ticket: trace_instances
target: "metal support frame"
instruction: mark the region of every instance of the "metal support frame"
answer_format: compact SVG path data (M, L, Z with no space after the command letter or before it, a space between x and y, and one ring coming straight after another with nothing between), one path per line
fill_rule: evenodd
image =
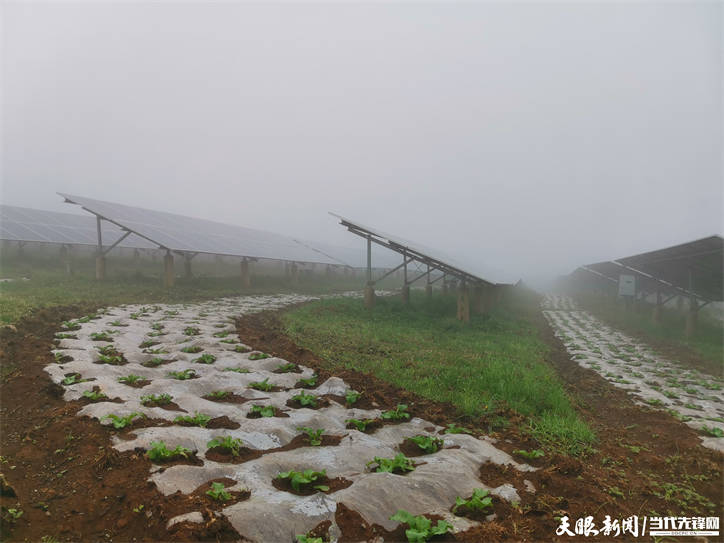
M368 283L374 284L382 280L391 275L408 264L414 260L410 258L394 268L391 269L387 272L381 276L373 280L368 279ZM371 274L371 267L370 269L370 276Z

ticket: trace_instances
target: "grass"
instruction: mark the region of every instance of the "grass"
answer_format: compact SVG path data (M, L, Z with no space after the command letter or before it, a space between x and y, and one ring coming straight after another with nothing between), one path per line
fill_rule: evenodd
M455 299L451 297L434 297L430 300L413 292L412 305L406 306L397 298L379 298L373 311L366 310L358 299L325 299L295 309L283 315L285 330L300 345L320 355L330 370L348 368L375 374L382 379L431 399L454 404L462 413L471 417L493 417L504 408L509 406L527 418L526 428L542 443L570 453L579 453L587 449L595 439L594 433L577 414L554 371L544 360L548 349L529 318L537 303L537 298L525 297L499 308L490 317L474 316L468 326L455 320Z

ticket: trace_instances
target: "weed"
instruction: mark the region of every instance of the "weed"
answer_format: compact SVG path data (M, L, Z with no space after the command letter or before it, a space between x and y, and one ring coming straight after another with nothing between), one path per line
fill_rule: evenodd
M269 392L273 390L274 385L268 382L268 377L262 381L255 382L251 382L249 385L250 388L255 389L261 391Z
M146 395L141 396L140 400L143 405L154 403L158 405L164 405L170 403L172 400L172 396L167 393L163 393L159 395L152 394Z
M406 420L410 418L410 415L407 411L408 406L404 404L398 404L394 409L386 411L381 414L381 418L385 420Z
M10 517L11 522L15 522L22 517L23 513L24 513L22 509L16 508L7 508L6 511Z
M232 498L231 494L225 490L223 483L215 482L211 484L211 489L206 492L211 498L217 501L226 501Z
M242 440L238 438L234 438L230 436L223 437L218 437L213 439L206 444L209 449L218 447L229 451L233 456L237 457L243 444Z
M166 445L162 440L157 442L151 442L151 448L146 453L149 459L154 462L161 462L170 460L178 456L188 459L188 455L191 451L187 448L179 446L172 450L168 449Z
M185 415L177 416L173 422L177 424L179 423L183 423L201 427L206 427L207 423L211 420L210 416L196 412L193 416Z
M545 456L545 452L539 449L535 449L530 451L520 449L518 450L514 450L513 453L518 455L529 460L537 459Z
M470 510L483 511L492 507L493 505L491 496L489 495L489 491L484 489L479 488L474 490L470 499L466 500L459 496L457 497L452 511L455 513L459 507L465 507Z
M453 526L449 523L443 520L438 520L434 527L431 520L423 516L415 516L404 510L398 510L390 519L407 525L409 527L404 531L409 543L423 543L435 536L442 535L452 531Z
M311 469L307 469L302 472L295 471L281 472L277 475L277 479L284 480L289 480L290 484L295 491L300 492L301 490L301 485L311 484L322 478L326 478L326 469L318 472ZM311 488L324 492L329 490L328 486L319 484L321 485L315 485Z
M415 467L413 461L402 453L398 453L393 459L388 458L374 457L374 459L366 464L369 467L375 465L374 471L379 473L384 472L391 473L396 471L403 472L414 471Z
M472 434L473 432L466 428L458 426L454 423L449 423L447 427L444 432L446 434Z
M145 418L145 415L140 413L134 412L124 417L115 415L116 414L110 414L103 416L100 420L110 419L114 428L117 429L122 429L130 425L136 417Z
M443 447L443 439L437 438L430 436L419 435L413 437L407 438L412 442L416 444L418 448L427 454L431 454L436 452Z
M195 345L197 346L189 346L181 348L181 351L185 353L194 354L198 353L203 351L203 347Z
M216 361L216 357L214 355L207 353L206 353L193 360L193 362L198 363L208 364L212 364Z
M307 439L308 443L312 446L320 446L322 442L322 434L324 433L324 429L314 429L307 427L298 427L297 430L303 432L307 434Z
M192 369L188 369L181 371L173 371L168 373L168 376L180 380L186 380L191 379L196 377L196 372Z
M144 506L145 505L141 504L136 507L135 507L131 510L135 513L140 513L144 510Z

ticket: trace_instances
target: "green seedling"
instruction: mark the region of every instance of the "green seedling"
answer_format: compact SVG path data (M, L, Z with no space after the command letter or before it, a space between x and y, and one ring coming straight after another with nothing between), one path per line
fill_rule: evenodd
M409 527L404 531L409 543L423 543L435 536L443 535L453 530L453 525L443 520L438 520L434 527L431 520L423 516L415 516L404 510L398 510L390 519L407 525Z
M456 514L458 507L465 507L470 510L483 511L493 507L492 498L489 494L489 491L484 489L478 488L480 489L474 489L473 493L470 499L466 500L459 496L456 499L455 505L452 511Z
M317 402L318 398L311 394L307 394L303 391L298 394L292 397L292 401L296 401L303 407L310 407L314 408L317 406Z
M218 338L226 338L229 334L231 332L227 331L221 331L213 334L213 337Z
M77 335L68 333L56 333L55 336L56 339L78 339Z
M353 419L346 419L345 422L347 425L351 425L355 427L358 431L365 432L369 424L375 421L375 419L365 419L361 420L351 418Z
M721 390L722 386L717 383L709 382L704 382L702 386L707 389L710 390Z
M67 386L87 381L86 379L82 379L80 374L76 373L74 373L64 378L61 382L62 384Z
M238 340L231 338L226 338L228 339L223 339L219 342L221 343L230 344L234 344L238 343Z
M130 425L136 417L144 418L146 416L140 413L134 412L124 417L118 416L114 414L110 414L103 416L100 420L110 419L114 428L117 429L122 429Z
M143 353L150 354L167 354L168 352L167 350L162 347L158 347L160 348L146 348L142 350Z
M684 407L694 410L698 410L699 411L703 410L703 407L700 406L689 402L684 404Z
M123 365L124 362L123 357L120 353L118 354L110 354L108 355L99 353L98 358L98 363L104 364L115 365Z
M398 404L394 409L386 411L382 413L381 418L385 420L405 420L410 418L410 415L407 411L407 405L403 404Z
M131 510L135 513L141 513L144 509L145 505L141 504L136 507L135 507Z
M83 393L83 397L88 399L92 401L96 401L104 399L107 399L107 396L101 391L84 391Z
M206 353L195 359L194 360L193 362L198 363L208 364L212 364L216 361L216 357L214 355L207 353Z
M701 430L709 436L719 438L724 437L724 432L721 428L713 426L711 427L703 426L702 425Z
M319 472L309 469L302 472L295 471L281 472L277 475L277 479L282 480L289 480L290 484L295 491L300 492L301 490L301 485L312 484L322 478L326 478L326 469ZM325 492L329 490L328 486L319 484L312 487L313 489Z
M613 486L615 487L612 487L608 488L608 493L612 496L620 498L624 498L625 496L623 492L617 487Z
M409 438L409 440L416 444L420 450L427 454L431 454L436 452L443 447L443 439L433 437L429 436L419 435Z
M250 373L250 370L246 368L239 367L233 368L231 367L227 367L223 369L223 371L227 371L239 373L241 374Z
M181 371L173 371L168 373L168 376L180 380L186 380L191 379L196 377L196 372L192 369L188 369Z
M250 352L251 349L248 347L244 345L236 345L234 349L235 352L240 353L246 353Z
M296 364L292 363L287 363L278 367L275 371L275 372L280 373L286 373L293 372L297 371L298 368Z
M205 492L212 498L217 501L226 501L232 498L231 494L225 490L223 483L215 482L211 484L211 489Z
M174 419L173 423L183 423L201 427L205 427L211 419L211 417L207 415L196 412L194 416L178 416Z
M231 395L232 393L228 391L224 391L220 390L218 391L214 391L206 395L207 398L217 400L221 400L225 399Z
M308 443L312 446L320 446L322 443L322 434L324 433L324 429L314 429L307 427L298 427L297 430L303 432L307 434L307 439Z
M313 537L306 534L298 534L294 536L296 537L297 543L324 543L323 538L321 537Z
M545 452L539 449L535 449L530 451L521 449L517 450L514 450L513 453L518 455L529 460L534 460L545 456Z
M162 331L154 331L147 333L147 336L154 338L163 336L168 335L164 332Z
M650 398L645 400L649 405L654 406L660 406L665 405L663 401L657 398Z
M171 403L172 399L171 395L167 393L163 393L159 395L150 394L141 396L140 400L143 405L154 403L158 405L163 405Z
M200 346L188 346L186 347L181 348L182 352L191 354L195 354L203 351L203 348Z
M128 385L132 385L144 380L142 376L137 375L133 374L129 374L129 375L121 377L118 378L118 382L123 383Z
M169 316L175 316L179 314L179 311L175 310L165 310L164 313L164 315Z
M179 446L172 450L168 449L166 445L162 440L157 442L151 442L151 448L146 453L149 459L154 462L162 462L167 461L179 456L184 458L188 458L188 455L191 451L187 448Z
M238 438L234 438L230 436L223 437L218 437L213 439L207 443L207 448L210 449L218 447L226 450L230 451L233 456L238 457L243 444L242 440Z
M458 426L454 423L449 423L447 427L444 432L446 434L472 434L473 432L466 428Z
M55 352L54 355L55 362L60 364L69 362L73 361L73 357L61 352Z
M167 361L164 358L160 357L154 357L149 360L145 362L142 363L143 366L148 367L157 367L161 365Z
M21 509L15 508L7 508L6 511L10 517L11 522L15 522L22 517L23 513L24 513Z
M265 353L253 353L249 356L249 360L250 360L254 361L269 358L271 356ZM240 352L242 351L237 351Z
M96 319L100 318L99 316L95 314L90 315L79 318L76 322L79 323L87 323L94 319Z
M350 405L354 404L358 401L362 394L361 392L357 392L352 390L348 390L345 395L345 402Z
M311 377L304 379L300 379L297 384L297 386L311 388L316 386L318 377L315 375Z
M273 390L274 386L268 382L268 377L262 381L254 382L249 384L249 388L255 389L261 391L269 392Z
M61 323L61 327L66 330L73 331L75 331L81 329L81 325L79 323L71 321L65 321Z
M96 341L113 342L113 339L108 333L104 332L96 332L90 334L91 340Z
M129 326L128 324L124 323L123 323L119 320L114 320L109 323L110 326L119 327L125 327Z
M374 471L380 473L384 472L391 473L396 472L394 471L403 472L414 471L415 467L413 461L405 456L403 453L399 453L392 459L388 458L374 457L374 459L366 464L369 467L376 464Z
M165 325L157 322L158 323L153 323L149 326L155 331L159 331L164 329L165 327Z
M183 334L189 336L194 336L199 335L201 334L201 330L197 327L187 327L183 329Z
M275 411L273 406L269 406L253 405L250 410L250 414L258 415L261 417L274 417Z

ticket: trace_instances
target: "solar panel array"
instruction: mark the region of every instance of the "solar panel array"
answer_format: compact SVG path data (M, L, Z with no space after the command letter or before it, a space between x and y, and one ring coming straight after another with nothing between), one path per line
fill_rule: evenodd
M97 226L95 217L48 211L7 205L0 205L0 239L9 241L34 242L74 245L97 245ZM101 231L104 245L110 245L125 233L119 228L107 222L103 222ZM118 246L129 248L154 248L158 246L132 234L122 241Z
M269 232L159 211L151 210L61 193L67 202L77 204L86 210L132 232L169 250L182 252L269 259L312 263L339 264L339 261L299 243L292 238Z
M430 261L437 265L440 270L447 273L475 281L479 281L490 284L510 284L515 281L499 272L485 271L478 271L478 267L467 264L459 264L456 260L436 249L426 247L418 243L385 233L380 230L368 227L334 213L329 213L334 217L338 218L342 224L352 231L363 236L367 234L389 245L393 250L406 253L411 256L419 256L421 260Z

